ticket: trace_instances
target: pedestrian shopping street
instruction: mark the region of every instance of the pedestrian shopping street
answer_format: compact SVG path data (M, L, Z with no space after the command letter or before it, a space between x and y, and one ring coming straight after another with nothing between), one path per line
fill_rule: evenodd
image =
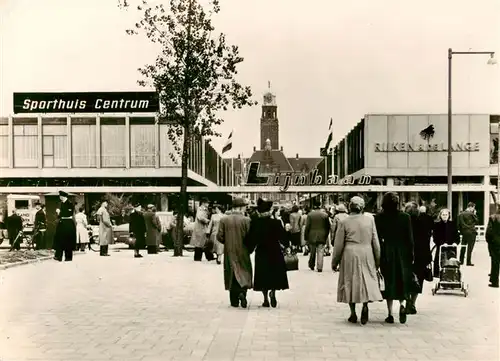
M488 288L489 259L485 242L479 242L474 253L475 267L464 267L464 280L470 284L470 295L466 298L460 293L431 295L430 283L426 283L424 293L417 303L418 315L409 316L406 325L383 323L386 313L385 303L371 304L370 321L366 326L348 324L348 306L336 302L337 276L330 271L330 257L326 258L324 273L311 272L304 256L300 258L300 272L288 272L291 289L278 294L278 309L261 309L261 293L249 292L249 309L234 309L229 306L228 294L223 289L222 266L204 261L195 265L189 252L182 258L173 258L170 251L134 260L132 251L114 246L109 257L101 257L93 252L76 256L73 262L56 262L51 260L0 271L0 298L2 306L0 317L0 361L40 360L127 360L131 361L192 360L299 360L303 361L324 360L499 360L499 289Z

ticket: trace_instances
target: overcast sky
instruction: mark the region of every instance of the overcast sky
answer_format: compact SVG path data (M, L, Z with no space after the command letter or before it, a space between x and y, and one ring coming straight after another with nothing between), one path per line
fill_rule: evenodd
M412 1L390 0L356 0L344 1L322 0L221 0L222 10L216 21L217 30L225 32L229 41L238 45L245 61L240 68L239 81L252 86L256 99L261 102L269 80L277 97L280 126L280 143L288 155L318 156L320 146L324 145L330 117L334 119L334 142L339 141L366 113L445 113L447 109L447 49L500 51L500 0L428 0ZM155 51L145 38L126 36L125 29L133 25L137 13L118 9L116 0L0 0L1 21L0 26L0 115L12 114L12 93L38 91L105 91L142 90L136 83L139 75L136 69L155 58ZM500 113L500 67L486 66L487 56L456 56L454 63L454 111L469 113ZM254 145L259 146L260 105L249 109L225 113L225 122L220 129L224 137L213 142L221 148L230 130L234 129L234 154L241 153L249 157Z

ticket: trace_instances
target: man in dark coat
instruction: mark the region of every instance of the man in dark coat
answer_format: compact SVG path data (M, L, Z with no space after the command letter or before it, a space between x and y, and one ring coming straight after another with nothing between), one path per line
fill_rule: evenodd
M136 204L134 209L130 215L129 229L131 236L135 238L135 243L134 247L135 249L135 253L134 258L141 258L140 250L145 247L145 241L146 227L144 217L142 213L142 208L141 204Z
M156 208L151 204L147 206L147 212L144 213L144 219L146 230L146 240L147 250L148 254L158 254L159 237L161 237L161 224L158 217L156 215Z
M323 266L324 248L327 242L327 239L330 232L330 221L327 213L320 209L321 206L319 202L315 202L315 209L308 214L306 219L305 238L309 246L310 253L309 258L309 268L314 271L316 262L317 270L318 272L322 272Z
M235 198L233 201L233 206L231 214L224 216L220 221L217 239L220 243L224 244L224 278L225 288L230 294L230 302L232 307L238 307L247 308L247 303L246 294L248 289L252 288L252 266L249 252L244 242L250 228L250 219L244 215L246 204L243 198Z
M73 257L73 251L76 246L76 227L74 219L74 206L68 199L68 194L63 191L59 191L59 197L61 201L59 216L59 221L57 225L54 240L54 244L55 254L54 259L60 262L62 261L63 253L64 252L65 261L72 261Z
M491 259L490 282L489 287L498 288L499 286L500 259L500 207L497 205L497 211L489 219L486 231L486 241L488 245L489 254Z
M476 215L475 205L473 202L469 202L466 210L459 214L457 221L457 226L458 230L462 236L461 244L467 246L467 266L474 266L471 259L476 239L477 233L475 226L478 224L478 219ZM464 247L462 247L460 254L460 261L463 265L465 256Z
M46 247L45 241L46 223L46 215L44 210L44 206L39 202L35 202L35 207L37 211L35 215L34 226L34 239L36 246L36 250L45 249Z
M19 233L23 230L23 221L21 217L17 214L17 210L14 209L11 216L7 220L7 228L11 249L9 250L20 250L20 245L22 242L22 240L18 238Z

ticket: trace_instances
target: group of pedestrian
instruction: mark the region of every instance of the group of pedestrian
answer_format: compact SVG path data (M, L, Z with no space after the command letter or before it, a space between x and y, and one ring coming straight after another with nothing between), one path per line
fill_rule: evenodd
M247 290L252 289L263 293L262 307L277 307L276 291L289 289L286 265L284 257L283 244L285 233L282 221L272 214L273 205L271 201L259 199L255 213L250 217L246 215L247 204L243 198L234 198L231 212L220 219L217 235L217 240L224 245L224 278L225 288L229 293L231 306L247 308ZM250 256L255 250L255 275L252 279L252 264Z

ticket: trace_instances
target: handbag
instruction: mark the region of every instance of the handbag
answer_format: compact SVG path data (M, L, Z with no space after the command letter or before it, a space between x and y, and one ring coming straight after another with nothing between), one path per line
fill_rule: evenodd
M411 286L411 287L413 290L417 290L420 289L421 286L417 276L415 273L412 273Z
M292 253L289 248L284 255L284 258L287 272L288 271L294 271L299 270L299 260L297 254L293 253Z
M428 264L425 270L424 277L425 280L429 282L433 282L434 279L433 274L432 264Z
M377 275L379 286L380 291L383 292L385 291L385 282L383 277L380 271L381 270L377 270Z

